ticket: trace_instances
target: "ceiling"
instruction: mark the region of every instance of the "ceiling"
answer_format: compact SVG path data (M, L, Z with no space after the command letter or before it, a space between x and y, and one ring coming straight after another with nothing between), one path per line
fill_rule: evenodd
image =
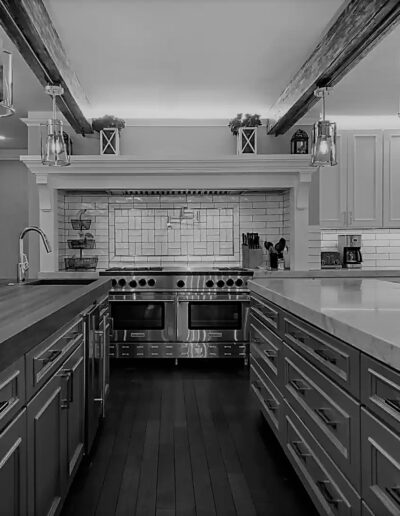
M88 118L108 113L127 118L145 119L150 118L202 118L227 119L239 112L254 112L268 118L268 109L312 50L331 19L342 4L340 0L112 0L43 0L64 46L72 68L76 73L91 105L80 107ZM400 29L389 36L337 85L327 101L327 112L343 115L390 114L397 111L400 86ZM50 110L51 103L42 87L19 55L15 52L14 93L17 116L0 120L0 134L9 138L0 142L0 148L18 148L26 146L26 127L17 119L32 111ZM319 106L315 106L307 117L318 118ZM15 51L2 30L5 48Z

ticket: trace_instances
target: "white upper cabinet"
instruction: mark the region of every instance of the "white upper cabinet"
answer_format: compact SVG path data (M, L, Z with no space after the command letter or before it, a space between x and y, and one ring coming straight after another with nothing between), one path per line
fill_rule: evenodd
M347 164L348 174L348 218L347 223L349 227L366 228L382 227L382 175L383 163L382 158L383 136L382 131L360 131L354 132L352 131L348 133L348 160Z
M382 226L382 170L383 166L382 153L383 131L343 131L338 134L337 141L337 155L338 165L334 167L320 167L320 224L322 228L370 228Z
M384 181L383 183L384 227L400 227L400 131L396 130L390 131L388 130L384 132Z

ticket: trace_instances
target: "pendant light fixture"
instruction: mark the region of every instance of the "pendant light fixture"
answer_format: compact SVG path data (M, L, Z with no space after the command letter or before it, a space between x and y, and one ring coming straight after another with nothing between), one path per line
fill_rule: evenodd
M52 97L53 105L53 110L52 119L49 119L46 124L41 124L41 141L42 163L49 166L66 166L70 165L70 158L67 147L64 140L63 129L63 122L59 119L56 118L56 97L63 95L64 91L61 86L51 85L47 85L45 89L46 93Z
M12 54L5 50L1 49L0 52L0 118L10 116L15 113L15 109L13 105L13 81L12 58Z
M329 94L331 88L325 87L323 88L319 88L314 91L314 95L317 97L322 98L322 119L315 123L313 127L311 158L311 165L316 167L325 166L333 166L337 164L336 157L336 123L325 120L325 95Z

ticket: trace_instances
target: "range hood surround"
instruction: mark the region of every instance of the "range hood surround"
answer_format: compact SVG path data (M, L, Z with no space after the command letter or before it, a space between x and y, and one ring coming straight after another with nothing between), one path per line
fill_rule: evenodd
M263 155L189 158L149 158L134 156L71 156L71 165L67 167L51 167L42 165L40 156L21 156L21 159L35 176L39 194L40 225L49 237L55 252L47 254L40 250L40 271L49 272L58 270L57 233L57 190L121 190L125 191L150 190L185 190L192 191L227 190L231 191L290 190L291 216L290 242L291 266L292 270L308 270L308 201L310 185L314 168L310 167L310 157L306 155Z

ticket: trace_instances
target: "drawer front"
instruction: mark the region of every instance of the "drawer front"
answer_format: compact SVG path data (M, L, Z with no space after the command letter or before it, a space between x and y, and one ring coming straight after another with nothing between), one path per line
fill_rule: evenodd
M10 422L17 412L21 409L24 404L26 399L25 384L25 366L24 357L22 357L0 373L0 431Z
M361 445L362 443L362 470L363 474L362 483L362 497L371 509L374 514L381 515L394 515L398 516L400 513L400 435L382 424L379 420L362 408L361 412L362 424Z
M360 387L359 383L360 375L360 352L352 347L311 325L289 314L285 313L282 317L282 323L284 335L284 340L296 350L342 387L359 399L360 395Z
M281 311L278 306L275 305L264 298L256 294L252 293L251 296L251 307L250 314L263 322L263 324L270 328L273 331L279 333L280 327L280 313Z
M284 432L285 451L306 489L321 515L357 516L361 514L361 500L357 493L351 485L325 454L321 447L313 438L300 420L284 401L283 434Z
M400 434L400 373L395 371L372 358L362 354L361 359L361 402L365 405L374 413L394 429L397 434Z
M72 322L62 328L57 332L41 343L24 356L26 360L27 396L28 400L38 391L55 372L69 355L80 345L83 339L83 319L79 316Z
M356 487L360 486L360 454L359 443L360 427L359 404L310 364L305 361L298 353L285 344L284 349L283 373L284 385L284 396L315 437L323 446L327 453Z
M282 407L283 399L281 394L253 360L252 356L250 356L250 381L251 389L259 404L262 412L278 439L281 440L282 436L281 432L282 424Z
M253 316L250 319L250 338L251 348L256 351L255 355L260 356L265 368L268 370L268 374L278 377L278 369L279 357L282 347L282 342L277 335Z

